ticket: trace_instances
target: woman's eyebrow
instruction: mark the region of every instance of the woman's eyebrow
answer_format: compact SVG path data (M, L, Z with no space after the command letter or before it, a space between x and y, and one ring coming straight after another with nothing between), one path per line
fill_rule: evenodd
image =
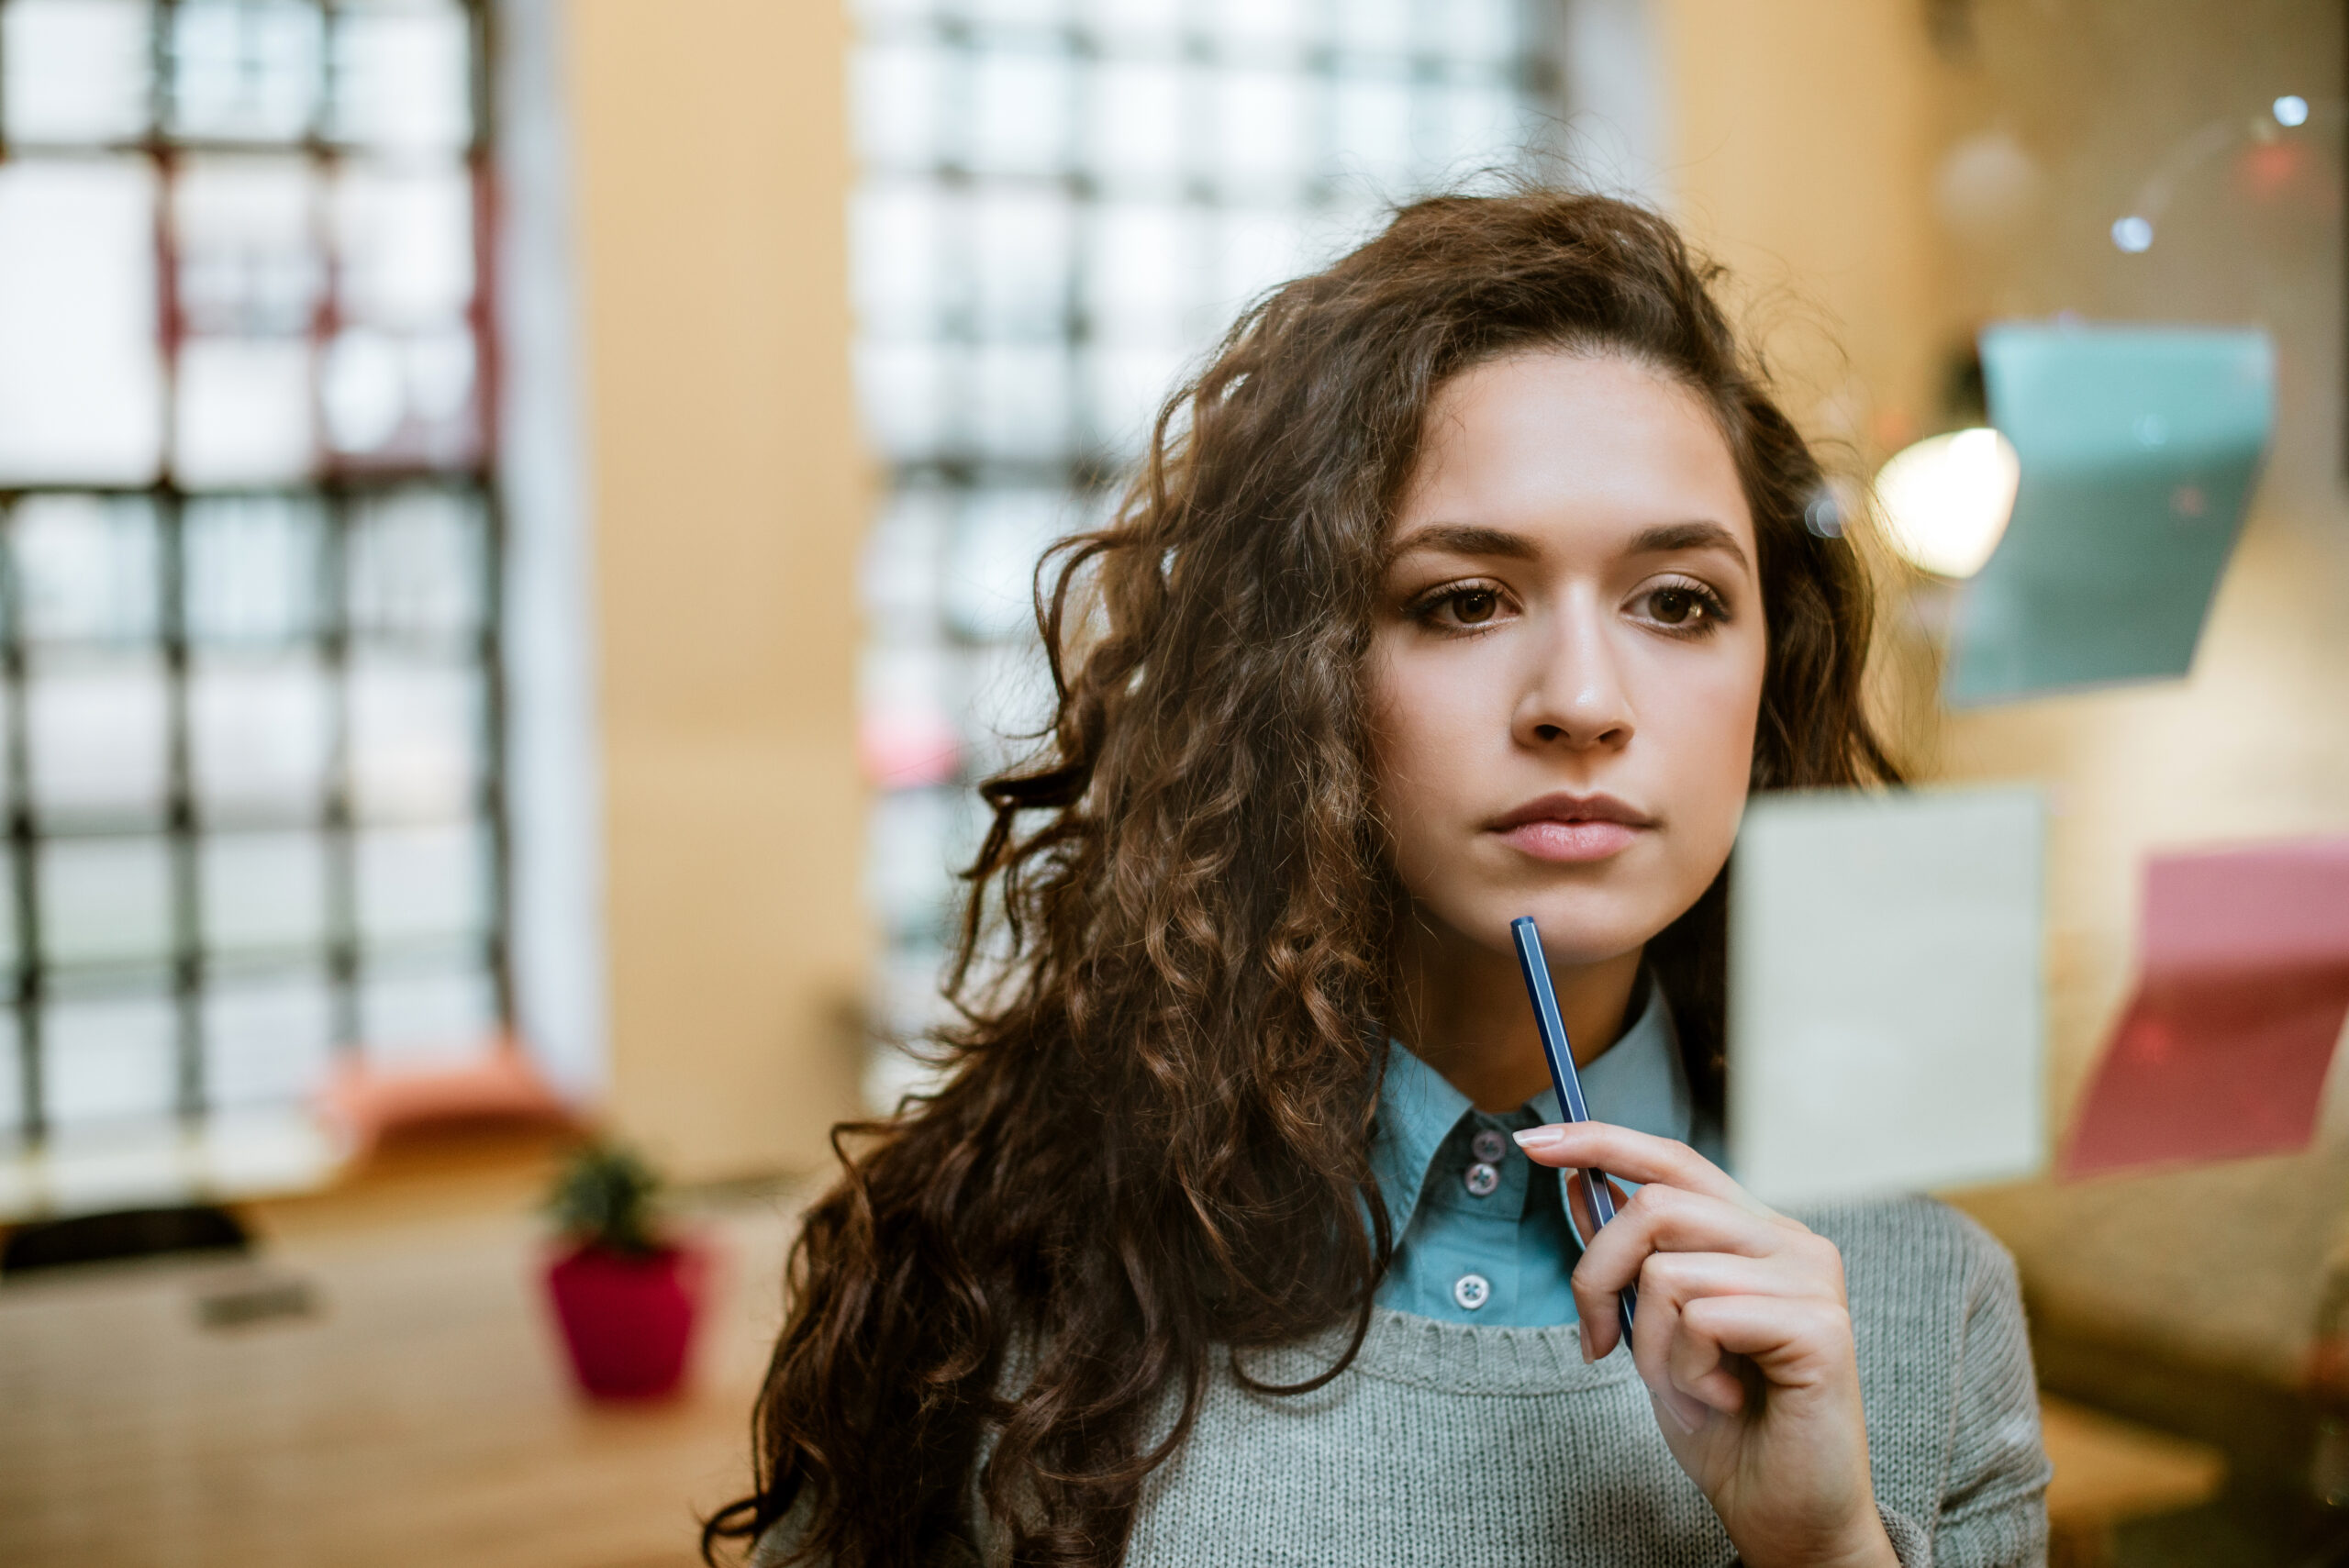
M1721 525L1709 521L1698 520L1650 527L1634 537L1627 554L1667 553L1701 549L1720 550L1734 558L1742 567L1752 570L1746 555L1733 534Z
M1416 550L1431 550L1462 555L1529 560L1540 554L1535 542L1522 534L1486 526L1463 524L1433 524L1415 530L1397 540L1387 558L1391 562Z

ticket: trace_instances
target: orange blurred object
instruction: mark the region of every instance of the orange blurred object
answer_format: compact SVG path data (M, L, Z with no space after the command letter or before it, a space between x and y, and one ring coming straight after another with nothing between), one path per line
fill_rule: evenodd
M344 1141L349 1157L361 1159L389 1135L422 1128L465 1124L529 1124L568 1128L577 1124L573 1111L531 1062L518 1042L507 1036L491 1052L475 1060L428 1067L394 1070L356 1062L342 1066L322 1092L317 1106L322 1118Z

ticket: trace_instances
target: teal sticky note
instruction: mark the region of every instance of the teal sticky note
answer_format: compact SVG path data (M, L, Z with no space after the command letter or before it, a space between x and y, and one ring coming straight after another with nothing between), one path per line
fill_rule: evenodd
M2011 518L1996 551L1959 600L1944 684L1946 700L1958 706L2102 684L2179 677L2186 674L2273 434L2274 351L2261 330L2057 323L1994 325L1980 339L1991 420L2015 448L2021 473Z

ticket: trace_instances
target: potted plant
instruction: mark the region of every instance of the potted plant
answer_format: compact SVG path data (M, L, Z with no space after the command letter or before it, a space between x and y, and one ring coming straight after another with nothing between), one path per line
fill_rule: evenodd
M689 1242L662 1235L653 1207L660 1179L636 1154L613 1144L595 1141L576 1151L559 1175L546 1207L562 1231L564 1246L547 1268L547 1286L579 1384L594 1398L655 1399L676 1391L684 1376L707 1272L707 1253Z

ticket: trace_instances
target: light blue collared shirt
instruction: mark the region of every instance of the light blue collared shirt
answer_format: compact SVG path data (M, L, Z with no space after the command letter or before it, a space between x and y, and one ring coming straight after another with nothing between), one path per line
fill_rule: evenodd
M1568 1280L1581 1251L1565 1219L1563 1173L1532 1163L1514 1143L1510 1132L1563 1120L1553 1091L1545 1091L1511 1113L1486 1113L1403 1045L1390 1041L1373 1151L1374 1167L1397 1240L1392 1264L1375 1294L1379 1305L1430 1318L1486 1325L1543 1326L1570 1322L1576 1316ZM1667 1003L1651 977L1638 1016L1618 1042L1578 1073L1592 1118L1673 1140L1719 1147L1709 1125L1698 1125ZM1484 1150L1499 1157L1479 1161L1478 1134L1490 1132Z

